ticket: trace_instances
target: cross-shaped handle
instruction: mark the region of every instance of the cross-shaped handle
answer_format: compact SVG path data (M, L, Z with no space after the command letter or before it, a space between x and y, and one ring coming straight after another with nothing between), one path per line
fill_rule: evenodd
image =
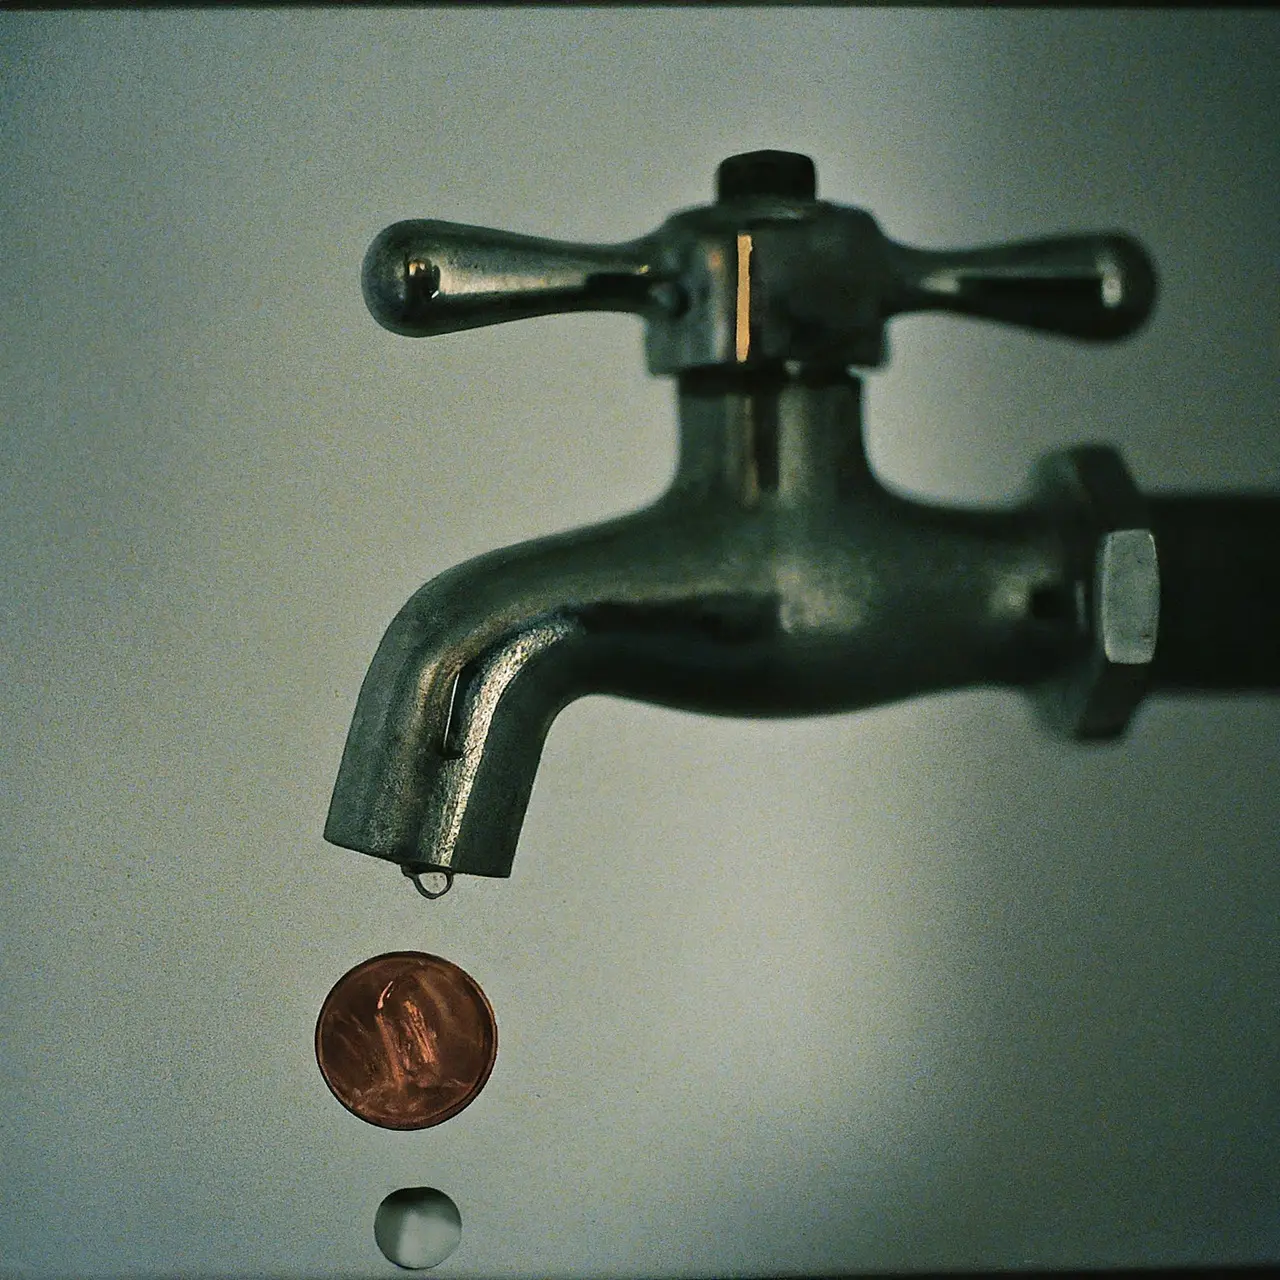
M895 316L918 311L946 311L1089 340L1111 340L1133 333L1151 313L1156 291L1155 269L1137 242L1123 234L1062 236L976 249L934 251L902 245L887 238L869 213L817 200L813 166L808 157L782 152L757 152L729 158L719 167L716 203L675 214L650 235L615 245L582 245L433 220L407 220L388 227L373 242L363 264L363 291L370 311L383 326L402 335L420 337L555 313L600 310L639 314L647 321L650 371L677 375L693 368L773 365L794 362L811 366L873 368L885 362L884 327Z

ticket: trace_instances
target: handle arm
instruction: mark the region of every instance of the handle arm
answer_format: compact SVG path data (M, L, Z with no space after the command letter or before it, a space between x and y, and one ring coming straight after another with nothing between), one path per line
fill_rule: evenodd
M1120 233L1029 240L1004 246L956 251L930 251L888 243L887 254L896 289L887 315L916 311L945 311L1088 340L1110 340L1126 336L1140 327L1152 310L1156 293L1156 272L1150 260L1137 241Z
M364 258L361 287L370 313L384 327L402 336L425 337L514 320L570 311L607 310L646 314L661 308L665 296L652 275L644 240L613 246L579 245L440 221L418 219L395 223L376 236Z

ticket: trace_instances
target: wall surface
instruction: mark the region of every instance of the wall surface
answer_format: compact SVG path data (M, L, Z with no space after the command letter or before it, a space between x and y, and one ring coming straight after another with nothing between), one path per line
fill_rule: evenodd
M898 323L891 366L868 380L869 451L886 483L938 502L1011 503L1044 451L1091 438L1116 442L1146 490L1280 488L1276 13L754 10L82 13L0 16L0 401L5 894L0 899L0 1275L371 1277L393 1273L372 1240L374 1207L397 1186L435 1185L460 1206L463 1245L439 1270L454 1277L764 1275L882 1269L1254 1261L1280 1258L1279 699L1151 699L1124 745L1087 751L1046 739L1017 695L980 689L832 719L765 724L707 719L601 698L572 705L554 726L510 881L461 880L440 903L422 902L393 867L324 844L320 831L357 688L388 619L423 581L479 551L616 514L659 493L675 459L672 388L644 375L639 324L624 316L567 316L414 344L375 327L356 287L365 245L389 221L425 215L583 241L628 239L708 196L723 156L770 145L814 155L824 196L871 209L894 239L941 248L1094 227L1133 231L1160 264L1159 313L1136 339L1104 350L938 317ZM312 1057L314 1017L336 977L367 956L405 947L447 955L479 979L497 1010L502 1048L489 1087L454 1121L413 1135L366 1127L330 1097Z

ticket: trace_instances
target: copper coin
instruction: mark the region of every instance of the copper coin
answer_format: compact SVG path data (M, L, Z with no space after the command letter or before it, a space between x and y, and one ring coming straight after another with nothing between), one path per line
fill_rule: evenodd
M323 1003L316 1026L315 1049L318 1066L330 1090L347 1109L368 1123L389 1129L410 1130L434 1126L457 1114L475 1098L490 1077L497 1051L497 1031L492 1007L476 981L451 961L421 952L393 952L365 960L338 980Z

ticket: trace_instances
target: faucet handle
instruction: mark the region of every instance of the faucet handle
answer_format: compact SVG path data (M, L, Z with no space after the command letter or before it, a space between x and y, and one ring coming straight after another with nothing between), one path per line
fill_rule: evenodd
M891 300L886 317L913 311L946 311L1089 340L1113 340L1136 331L1149 315L1155 300L1156 277L1153 265L1141 246L1129 236L1116 233L1039 239L993 247L956 251L922 250L885 242L896 294Z
M826 299L834 314L824 318L827 329L881 324L896 315L914 311L947 311L1085 339L1108 340L1132 334L1149 315L1155 300L1156 276L1150 259L1135 239L1119 233L1060 236L967 250L933 251L899 245L883 234L875 220L863 211L816 201L816 169L810 157L790 152L760 151L726 158L717 171L717 204L740 210L740 220L749 224L755 201L782 202L782 263L773 283L779 297L794 290ZM783 309L795 315L794 300L788 299Z
M386 228L372 242L362 265L362 291L369 311L383 327L403 336L428 337L492 324L564 312L600 310L649 314L663 309L666 295L652 276L644 241L602 246L580 245L443 221L419 219L398 222Z
M651 373L677 376L691 369L775 366L790 362L822 368L877 367L885 362L885 325L895 315L923 311L952 312L1090 340L1117 339L1135 331L1151 312L1156 290L1155 269L1137 241L1120 234L1057 237L980 249L933 251L893 243L868 212L817 200L815 169L809 157L785 152L756 152L729 158L719 167L716 203L679 212L648 236L615 245L583 245L434 220L407 220L390 225L374 239L364 259L361 284L368 309L382 326L404 336L423 337L561 312L602 310L634 313L647 320L646 348Z

